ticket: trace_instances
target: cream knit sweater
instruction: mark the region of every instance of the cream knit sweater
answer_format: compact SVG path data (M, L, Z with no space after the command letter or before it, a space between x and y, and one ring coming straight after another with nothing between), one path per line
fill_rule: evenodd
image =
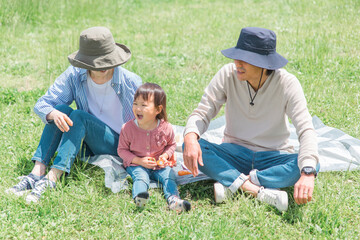
M283 69L279 69L274 71L259 90L254 101L255 105L250 105L250 98L246 81L237 80L235 64L231 63L221 68L208 85L203 96L198 106L189 117L185 129L184 135L190 132L194 132L200 136L207 130L210 120L216 116L223 104L226 104L225 109L226 125L224 133L224 142L238 144L254 151L269 151L276 150L281 151L294 152L294 148L289 144L288 139L290 134L288 117L290 118L296 129L300 145L298 160L299 170L306 166L310 166L315 168L319 160L317 145L317 137L312 123L312 119L307 108L307 103L301 86L297 78ZM254 96L255 92L250 86L251 95Z

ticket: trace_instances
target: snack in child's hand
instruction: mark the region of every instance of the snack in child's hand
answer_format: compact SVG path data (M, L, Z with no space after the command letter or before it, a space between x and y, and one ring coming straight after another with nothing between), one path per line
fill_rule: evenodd
M176 166L176 162L175 153L174 153L169 160L166 160L166 159L162 157L157 160L154 158L150 158L150 161L152 161L156 162L159 167L163 167L168 166L172 167Z
M177 165L176 157L175 156L175 152L174 152L170 159L167 161L167 165L171 167L173 167Z
M167 161L166 165L170 167L174 167L173 162Z
M156 162L159 167L161 167L165 166L165 165L167 161L164 159L162 158L160 159Z

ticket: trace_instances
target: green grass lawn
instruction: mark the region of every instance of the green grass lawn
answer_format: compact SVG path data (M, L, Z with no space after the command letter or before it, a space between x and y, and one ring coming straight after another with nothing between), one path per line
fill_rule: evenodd
M32 110L36 101L69 65L67 56L78 49L78 38L81 31L92 26L106 26L111 30L116 41L125 44L131 49L133 57L124 67L140 75L144 82L156 82L164 88L168 96L168 111L170 123L184 125L188 116L197 105L207 84L222 65L231 61L222 56L220 50L235 46L241 28L248 26L266 27L275 31L278 38L277 51L289 60L286 69L297 76L303 86L311 115L316 115L327 125L337 128L355 137L360 138L359 118L360 114L359 96L360 92L360 0L275 0L271 1L259 0L199 1L141 0L105 0L101 1L89 0L58 1L50 0L0 0L0 192L16 183L18 176L29 173L33 166L30 160L39 140L44 125ZM289 210L282 214L275 209L256 201L245 194L239 193L234 200L215 206L211 181L199 182L180 187L181 196L191 201L193 208L191 212L179 215L166 209L166 204L159 190L151 190L151 202L145 210L138 210L132 202L130 190L114 194L104 186L104 172L100 169L77 161L70 175L59 184L56 191L47 194L40 204L26 205L24 199L0 194L0 239L234 239L306 239L310 238L331 239L348 239L359 238L360 228L360 171L320 173L316 181L314 200L305 206L297 206L292 199L292 188L286 189L290 196Z

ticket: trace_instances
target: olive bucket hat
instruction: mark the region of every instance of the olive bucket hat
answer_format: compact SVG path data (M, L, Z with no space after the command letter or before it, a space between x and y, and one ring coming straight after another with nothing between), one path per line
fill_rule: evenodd
M288 60L276 52L276 34L272 31L268 29L263 28L251 27L247 27L242 29L236 46L232 48L226 49L221 51L224 56L232 59L239 60L243 61L255 66L271 70L274 70L282 67L287 64Z
M69 61L73 66L90 70L99 71L110 69L125 63L129 60L131 56L131 52L128 47L122 44L115 43L114 39L109 29L105 27L93 27L85 30L80 34L79 46L79 50L69 55L68 58Z

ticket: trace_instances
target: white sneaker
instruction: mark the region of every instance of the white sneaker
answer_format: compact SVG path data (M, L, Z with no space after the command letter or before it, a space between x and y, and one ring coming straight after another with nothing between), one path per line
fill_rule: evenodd
M272 189L268 189L261 187L258 193L257 198L260 201L266 203L275 207L280 211L287 211L288 207L288 197L287 192L279 190Z
M225 201L226 199L231 198L233 194L229 188L222 185L221 183L217 182L215 183L214 184L214 192L215 202L217 203L221 203Z

